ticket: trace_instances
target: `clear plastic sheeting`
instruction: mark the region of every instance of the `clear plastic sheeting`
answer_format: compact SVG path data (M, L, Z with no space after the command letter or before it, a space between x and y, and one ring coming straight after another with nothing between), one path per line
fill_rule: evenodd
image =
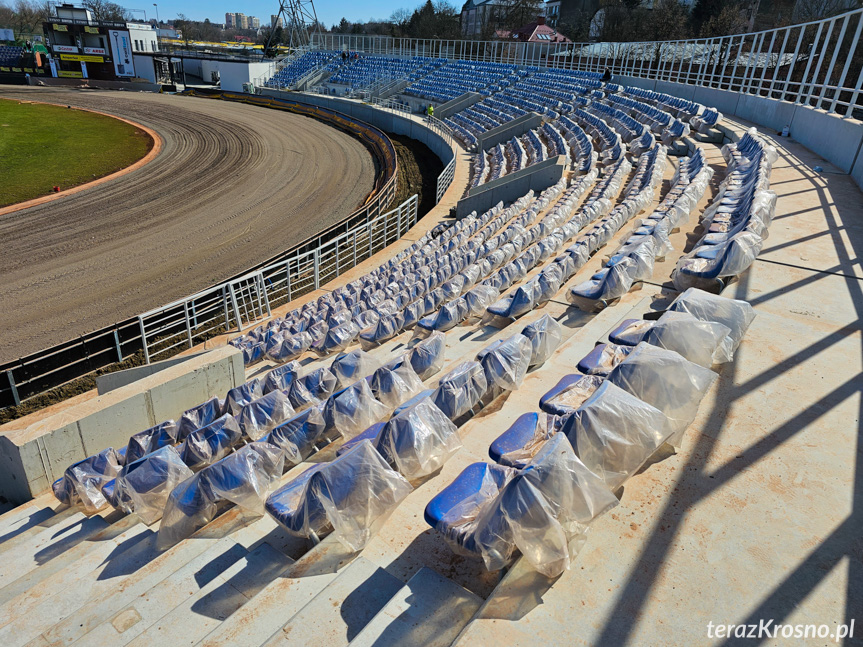
M491 450L502 449L497 461L504 465L521 468L525 467L533 459L548 440L553 435L560 429L560 419L555 416L542 413L529 413L519 418L513 426L493 443ZM517 437L512 437L514 431L519 432ZM525 426L516 430L516 425Z
M407 354L407 358L412 367L421 380L425 380L439 372L443 367L446 344L446 338L444 334L439 332L434 332L426 339L416 344Z
M288 392L288 396L291 404L297 411L318 403L327 398L335 391L338 380L328 368L323 367L293 381Z
M96 454L74 464L67 468L63 477L53 484L53 490L56 498L62 502L71 505L78 505L88 514L92 514L107 506L108 502L102 492L103 486L115 478L120 470L121 462L117 452L112 448L108 448Z
M486 309L498 299L499 295L499 291L490 285L478 285L467 292L464 296L468 309L468 317L480 318L484 316Z
M161 519L169 496L176 486L193 476L193 472L184 464L175 447L167 446L147 455L139 460L128 464L121 470L116 479L114 497L125 512L137 514L145 524L150 525Z
M703 396L718 376L712 371L687 360L677 353L642 342L635 350L608 375L608 381L656 408L668 417L674 433L667 441L679 449L685 431L694 419Z
M532 348L529 366L535 366L542 365L562 343L562 326L549 315L545 314L538 320L526 326L521 332L531 343Z
M512 542L533 568L547 577L555 577L569 569L573 554L584 542L573 540L584 534L589 523L618 504L618 500L606 486L604 482L582 463L563 434L555 434L540 450L528 466L507 484L500 498L500 509L512 534ZM482 555L488 568L496 570L494 561L498 554Z
M370 355L362 350L358 349L347 353L340 354L334 359L329 368L332 373L337 378L336 389L348 386L361 379L373 374L380 364Z
M517 333L506 340L493 343L476 356L483 368L488 388L493 387L504 390L517 390L521 385L529 368L532 352L532 344L527 338Z
M583 463L592 471L604 480L610 489L614 490L635 474L657 449L673 435L673 429L669 420L662 412L606 380L596 390L577 410L567 416L562 425L561 431L566 434Z
M569 385L559 393L544 403L547 410L553 411L557 415L567 415L577 410L596 390L602 383L605 378L599 375L586 375L580 377Z
M235 418L228 414L226 414L209 425L193 432L187 437L179 448L180 455L184 463L194 471L201 469L219 460L230 452L233 447L242 440L242 432Z
M377 370L372 377L370 384L374 396L389 409L393 410L423 390L423 384L409 363L403 360L399 360Z
M273 391L244 406L236 417L241 430L246 438L253 441L258 440L275 427L294 416L295 412L289 401L288 396L282 391Z
M401 312L394 315L386 315L379 317L378 321L359 333L359 339L363 350L370 350L377 347L395 337L400 332L404 322L404 316Z
M309 331L301 331L285 338L279 350L279 361L285 361L296 360L305 352L310 348L314 340Z
M482 366L477 361L468 361L457 366L451 371L440 379L438 386L431 398L434 403L451 420L455 420L468 412L478 404L488 389L488 384Z
M321 356L325 356L335 352L339 352L344 350L352 343L359 333L359 327L352 320L348 322L328 330L325 336L320 341L313 344L313 349Z
M261 381L256 378L228 391L226 396L224 413L229 413L235 416L239 414L243 407L255 400L263 396L263 389Z
M714 364L723 363L730 360L728 345L725 341L731 329L722 324L711 321L702 321L685 312L667 311L646 331L644 339L647 343L674 351L691 361L708 368Z
M388 414L388 407L375 398L367 380L360 380L353 385L331 396L325 404L324 415L327 425L336 429L344 438L349 439L359 434L371 425Z
M288 389L293 381L298 377L300 367L297 362L292 361L268 372L263 382L263 392L265 395L277 390L283 391Z
M409 482L399 473L390 468L367 439L333 461L313 468L276 491L266 501L266 511L292 534L317 540L332 528L336 538L350 550L358 551L363 548L400 503L413 489Z
M287 463L291 465L297 465L313 453L316 441L324 434L326 426L322 409L322 404L305 410L272 430L263 440L278 447L284 451Z
M435 473L462 445L456 427L445 414L426 397L413 405L404 409L386 423L376 440L376 445L382 448L385 455L390 456L397 470L408 479L417 479Z
M177 443L178 426L173 420L169 420L131 436L126 449L124 460L125 464L131 463L163 447Z
M263 501L277 484L283 472L284 454L279 448L260 442L247 445L181 483L168 496L156 544L162 549L175 545L212 521L217 515L220 505L229 502L242 507L245 511L254 515L263 515Z
M219 397L213 397L205 402L183 413L178 423L177 441L182 441L191 432L210 424L225 413L225 403Z
M751 305L745 301L732 299L702 291L696 288L689 288L677 297L674 302L670 305L669 310L687 313L702 321L713 321L727 326L730 330L727 343L729 350L729 356L733 354L755 316L755 312Z

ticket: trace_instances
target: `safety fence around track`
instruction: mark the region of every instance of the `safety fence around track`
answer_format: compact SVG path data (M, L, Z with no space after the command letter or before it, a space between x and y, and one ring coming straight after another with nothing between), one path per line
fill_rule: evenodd
M372 192L364 204L340 222L237 276L186 298L16 360L0 365L0 408L15 406L27 399L110 366L142 355L145 362L163 359L223 332L239 330L271 312L271 308L314 290L393 242L416 223L418 198L413 196L394 209L387 211L397 192L398 166L393 144L383 131L339 112L271 97L234 93L190 91L186 94L241 102L294 112L322 120L361 139L378 159L380 170Z

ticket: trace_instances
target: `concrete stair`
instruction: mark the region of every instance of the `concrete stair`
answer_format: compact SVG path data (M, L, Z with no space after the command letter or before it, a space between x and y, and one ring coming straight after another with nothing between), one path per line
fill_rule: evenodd
M369 560L359 557L346 568L328 585L292 617L264 644L268 646L283 645L303 645L307 647L335 647L346 646L389 601L399 591L403 583Z
M388 645L422 645L426 647L444 647L449 646L478 610L482 602L479 597L429 568L421 568L396 594L350 643L350 647L368 647Z

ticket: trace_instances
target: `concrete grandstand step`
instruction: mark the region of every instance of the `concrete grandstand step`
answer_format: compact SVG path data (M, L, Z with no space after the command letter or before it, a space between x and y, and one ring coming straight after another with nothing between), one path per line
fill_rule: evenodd
M6 544L22 534L38 527L43 528L61 511L67 507L56 502L58 507L42 506L22 506L23 511L15 510L15 514L11 514L0 521L0 555L6 548Z
M215 627L245 604L293 563L291 559L267 544L263 543L215 577L196 593L184 599L181 604L150 627L129 644L142 647L165 642L175 645L193 645Z
M32 543L33 539L46 529L55 527L66 522L71 516L80 519L83 513L74 508L64 506L60 509L55 511L51 509L35 511L28 519L12 525L7 533L3 534L4 540L0 545L0 555L7 551L16 549L22 545Z
M299 559L277 579L267 585L262 591L203 639L199 644L208 647L227 647L239 644L261 645L282 628L286 619L297 613L338 576L338 570L356 556L333 537L325 539Z
M3 538L8 532L16 527L22 522L34 516L43 515L50 515L65 507L65 506L55 499L52 493L46 493L18 506L5 511L0 516L0 544L3 544Z
M0 606L24 592L35 589L43 582L66 567L83 559L89 558L90 554L108 542L113 542L115 546L129 539L128 531L135 529L134 534L143 532L147 529L136 515L128 515L105 529L95 534L68 551L40 566L14 581L7 584L0 590Z
M482 599L450 580L427 568L421 568L350 643L350 647L373 647L377 645L421 645L425 647L448 647L480 607Z
M403 585L402 581L394 577L367 559L358 557L312 600L307 604L264 644L269 645L302 645L306 647L345 647L387 603Z
M163 572L164 578L89 631L74 644L84 645L127 645L177 607L192 597L200 597L216 586L218 576L243 560L249 554L246 549L229 538L223 538L174 572Z
M0 640L9 645L20 645L37 638L59 620L74 613L89 599L114 588L130 573L141 568L158 555L155 545L155 534L140 523L118 536L91 544L87 553L11 600L0 610L0 614L10 620L0 630Z
M0 560L0 586L5 586L54 558L61 555L81 542L111 525L111 521L100 515L88 517L82 513L78 512L64 517L63 521L52 527L47 528L32 538L24 535L9 543L14 545L14 552L7 553L15 557Z
M57 621L43 632L41 640L35 644L66 645L71 644L104 622L108 622L140 596L171 576L208 549L216 545L233 532L239 531L248 525L237 510L230 510L188 539L167 550L137 569L129 568L127 576L107 590L87 600L73 613Z

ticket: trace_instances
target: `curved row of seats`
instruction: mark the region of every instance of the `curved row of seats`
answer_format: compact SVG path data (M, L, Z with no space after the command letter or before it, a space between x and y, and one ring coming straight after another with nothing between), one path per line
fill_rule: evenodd
M306 53L282 67L269 79L265 82L265 86L273 88L288 87L292 87L303 77L317 67L329 64L338 60L338 53L331 51L314 51Z
M772 165L777 158L777 150L752 128L738 142L726 144L722 149L729 171L720 186L719 191L705 211L701 220L704 234L689 253L681 257L672 276L675 286L681 290L694 286L709 289L721 288L748 268L760 251L775 212L776 194L769 189Z
M341 84L349 86L349 91L356 91L365 89L377 83L395 80L403 80L415 81L443 65L445 60L419 56L405 59L368 55L363 54L354 59L349 59L347 63L330 76L327 82Z
M447 62L422 78L410 84L402 93L443 103L469 92L476 92L487 95L504 87L519 76L516 65L455 60Z
M613 350L602 343L578 363L579 372L566 376L539 400L540 412L524 414L489 446L490 463L472 463L426 505L425 522L442 535L457 554L481 558L489 571L504 568L520 553L532 568L551 578L563 573L584 541L589 524L619 503L614 492L636 473L664 443L679 448L687 426L694 420L702 397L717 377L711 366L729 361L755 315L750 304L691 290L679 296L663 316L652 322L628 321L614 333L629 345Z

